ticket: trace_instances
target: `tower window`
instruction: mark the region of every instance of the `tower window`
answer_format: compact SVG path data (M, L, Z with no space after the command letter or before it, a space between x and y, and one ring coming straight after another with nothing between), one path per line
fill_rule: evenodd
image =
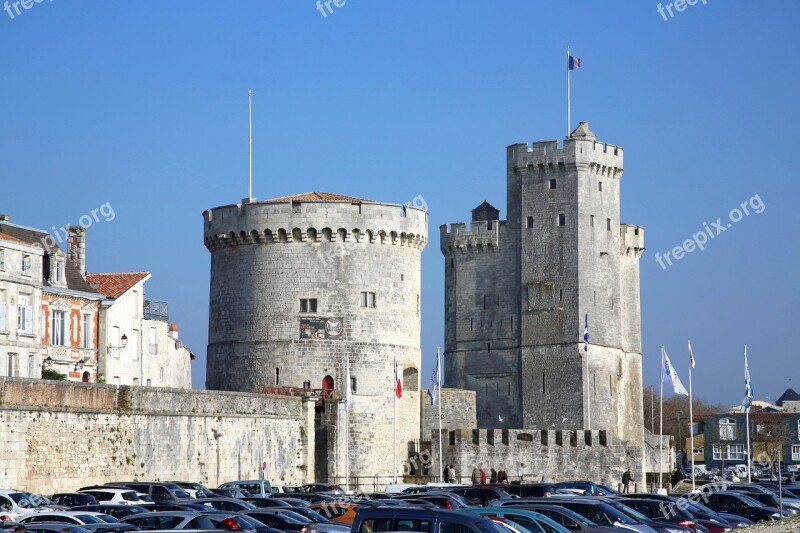
M350 379L351 381L351 392L356 392L357 388L357 384L356 377L352 377L352 375Z
M300 301L300 313L317 313L317 302L318 302L316 298L301 298Z
M304 381L303 384L303 388L306 389L310 389L311 387L311 382L309 381Z
M450 263L450 267L453 268L454 268L454 260L455 259L451 258Z
M549 182L549 188L552 190L557 189L557 180L555 179L550 179Z
M607 218L607 231L611 231L611 218Z
M599 181L598 184L598 191L601 192L602 192L603 188L603 184L602 181Z
M566 215L563 213L562 213L558 215L558 226L565 226L566 224Z
M533 216L527 216L526 219L526 227L528 228L532 228L533 226L534 221Z
M277 368L275 370L275 386L279 386L280 384L280 370L281 369Z
M487 353L491 353L491 343L487 343L486 345L487 351Z
M474 321L474 319L470 318L470 331L473 331Z
M362 291L360 294L360 304L362 308L376 308L376 293L371 291Z
M594 227L594 215L590 215L590 227Z

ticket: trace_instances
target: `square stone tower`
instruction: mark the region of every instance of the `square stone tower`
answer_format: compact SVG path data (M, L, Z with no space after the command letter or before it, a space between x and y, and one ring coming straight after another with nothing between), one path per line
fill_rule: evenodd
M581 123L559 149L558 140L512 145L507 148L507 220L492 220L498 211L487 204L473 210L473 224L468 232L464 223L441 227L441 245L445 259L446 299L445 385L476 390L478 425L483 428L606 429L626 441L642 441L641 326L639 296L639 258L643 250L644 229L620 223L620 181L623 171L623 149L598 142L586 123ZM588 351L584 351L583 332L587 313L590 336Z

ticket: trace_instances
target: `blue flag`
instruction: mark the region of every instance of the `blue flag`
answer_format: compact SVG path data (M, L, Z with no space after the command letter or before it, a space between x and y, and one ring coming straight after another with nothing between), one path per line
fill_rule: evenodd
M747 357L746 344L744 351L745 385L745 397L742 403L741 412L749 412L751 407L751 403L753 398L753 393Z
M584 340L584 351L588 353L589 339L589 334L588 317L588 313L586 313L585 318Z
M427 392L430 401L430 405L433 406L435 403L438 391L441 385L440 380L440 358L437 352L437 363L432 372L430 385Z

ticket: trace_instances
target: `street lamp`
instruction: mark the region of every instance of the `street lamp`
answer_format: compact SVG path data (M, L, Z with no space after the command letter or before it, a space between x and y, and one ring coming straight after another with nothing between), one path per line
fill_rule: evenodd
M108 351L124 349L127 345L128 339L126 334L123 334L120 340L121 340L121 346L113 346L109 345L108 347Z

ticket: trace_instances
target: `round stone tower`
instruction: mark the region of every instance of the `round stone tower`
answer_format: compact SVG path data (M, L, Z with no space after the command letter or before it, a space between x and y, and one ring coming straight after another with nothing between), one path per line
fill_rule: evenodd
M209 325L206 385L208 389L255 392L270 388L323 389L328 412L321 417L324 435L316 437L317 457L316 477L331 478L344 476L346 462L352 475L394 475L387 451L393 450L393 411L397 411L397 465L401 469L409 440L419 437L421 252L427 241L427 212L416 207L382 203L327 193L312 193L219 207L204 211L204 242L211 254ZM344 456L344 438L331 425L339 426L338 419L349 420L349 457ZM353 401L345 417L343 402L348 361ZM403 397L395 400L395 362L403 383ZM321 448L329 450L327 458L320 457Z

